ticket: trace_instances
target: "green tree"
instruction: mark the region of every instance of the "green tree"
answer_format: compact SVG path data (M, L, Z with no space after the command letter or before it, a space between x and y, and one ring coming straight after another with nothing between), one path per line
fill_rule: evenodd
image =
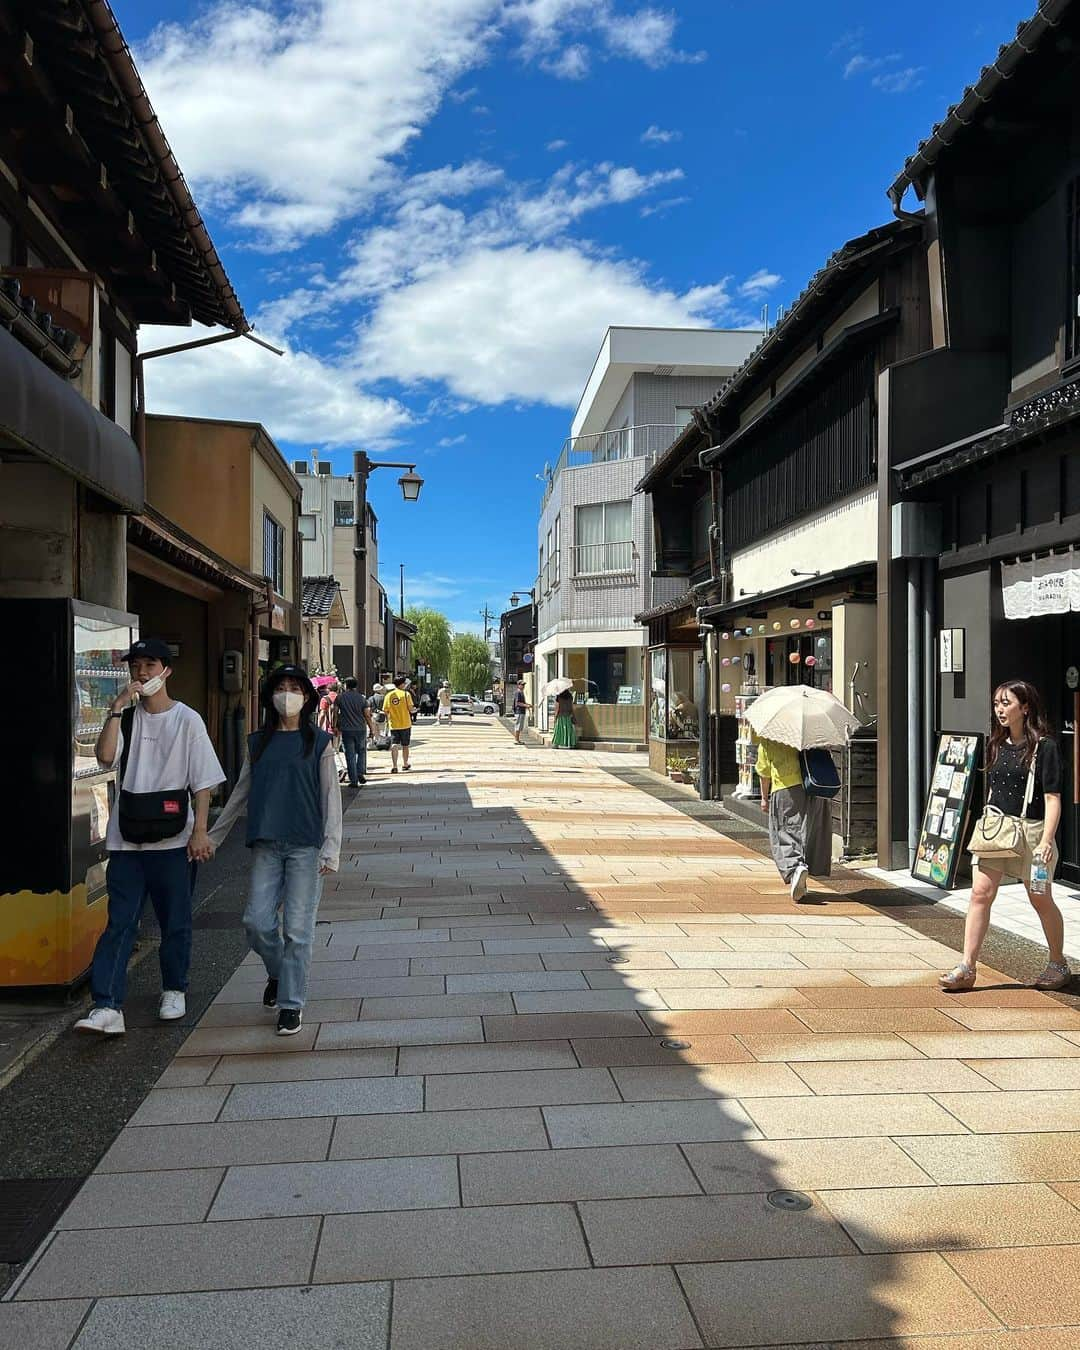
M418 628L412 644L415 661L427 667L429 672L429 680L436 680L446 677L450 669L451 657L451 630L446 616L434 609L416 606L408 606L404 617Z
M450 682L455 692L481 695L490 682L490 664L487 644L481 638L468 634L457 634L452 641L450 651Z

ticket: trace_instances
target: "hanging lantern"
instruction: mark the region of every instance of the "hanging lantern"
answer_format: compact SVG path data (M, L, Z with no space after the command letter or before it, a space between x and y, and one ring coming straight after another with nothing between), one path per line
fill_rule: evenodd
M789 662L793 665L798 665L801 661L801 656L799 652L793 652L789 654Z
M732 686L728 683L724 683L721 687L722 693L730 693Z
M817 640L817 646L820 650L824 650L827 646L827 639L823 636L819 636Z
M731 662L731 658L725 656L721 660L721 664L724 668L730 666Z
M816 625L816 620L811 618L806 620L806 624L805 625L807 629L813 629Z
M815 667L817 663L817 659L812 655L806 657L805 664L808 667Z
M780 621L774 621L772 626L774 631L780 631L782 627Z
M730 633L725 631L721 635L722 640L726 641L730 639Z
M766 630L766 626L764 624L760 624L758 630L759 634L765 634Z
M798 629L800 626L800 620L797 618L791 618L789 625L792 629Z

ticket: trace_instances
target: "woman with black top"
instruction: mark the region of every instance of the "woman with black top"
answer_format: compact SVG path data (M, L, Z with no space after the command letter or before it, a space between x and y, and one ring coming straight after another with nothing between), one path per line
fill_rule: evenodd
M966 923L963 961L939 980L943 991L962 992L975 986L977 959L989 925L991 907L1003 878L1022 881L1038 916L1049 947L1049 963L1033 985L1040 990L1061 990L1072 978L1063 953L1064 929L1062 916L1052 898L1050 879L1042 893L1032 892L1031 873L1034 861L1044 861L1049 878L1053 878L1058 856L1055 838L1061 814L1062 763L1059 748L1051 736L1038 691L1025 681L1011 680L1000 685L994 693L992 727L986 751L987 801L1009 815L1025 818L1019 859L988 859L985 867L976 856L974 882ZM1033 790L1025 816L1024 807L1028 776L1034 762Z

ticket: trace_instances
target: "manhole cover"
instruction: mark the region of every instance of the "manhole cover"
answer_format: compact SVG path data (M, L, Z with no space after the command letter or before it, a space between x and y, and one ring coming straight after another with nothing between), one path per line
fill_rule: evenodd
M802 1211L812 1208L812 1201L806 1194L797 1191L781 1189L770 1192L767 1197L768 1203L775 1208L792 1211Z
M680 1051L689 1049L692 1044L688 1041L667 1038L661 1040L660 1044L664 1048L669 1050Z
M605 958L607 963L612 964L625 964L629 963L629 958L625 956L617 954L611 954Z
M52 1227L83 1182L84 1178L59 1178L61 1179L0 1181L0 1262L19 1264L29 1259L41 1241Z

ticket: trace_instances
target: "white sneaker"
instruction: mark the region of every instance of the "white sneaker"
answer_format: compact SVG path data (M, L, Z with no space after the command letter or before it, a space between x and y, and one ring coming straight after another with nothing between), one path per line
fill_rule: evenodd
M184 992L167 990L162 993L158 1014L159 1020L177 1020L183 1018L186 1013L186 997Z
M805 895L807 890L808 869L804 865L800 865L791 880L790 889L792 900L797 903L801 901Z
M123 1035L126 1030L123 1014L118 1010L107 1008L93 1008L88 1015L74 1023L73 1031L95 1033L105 1035Z

